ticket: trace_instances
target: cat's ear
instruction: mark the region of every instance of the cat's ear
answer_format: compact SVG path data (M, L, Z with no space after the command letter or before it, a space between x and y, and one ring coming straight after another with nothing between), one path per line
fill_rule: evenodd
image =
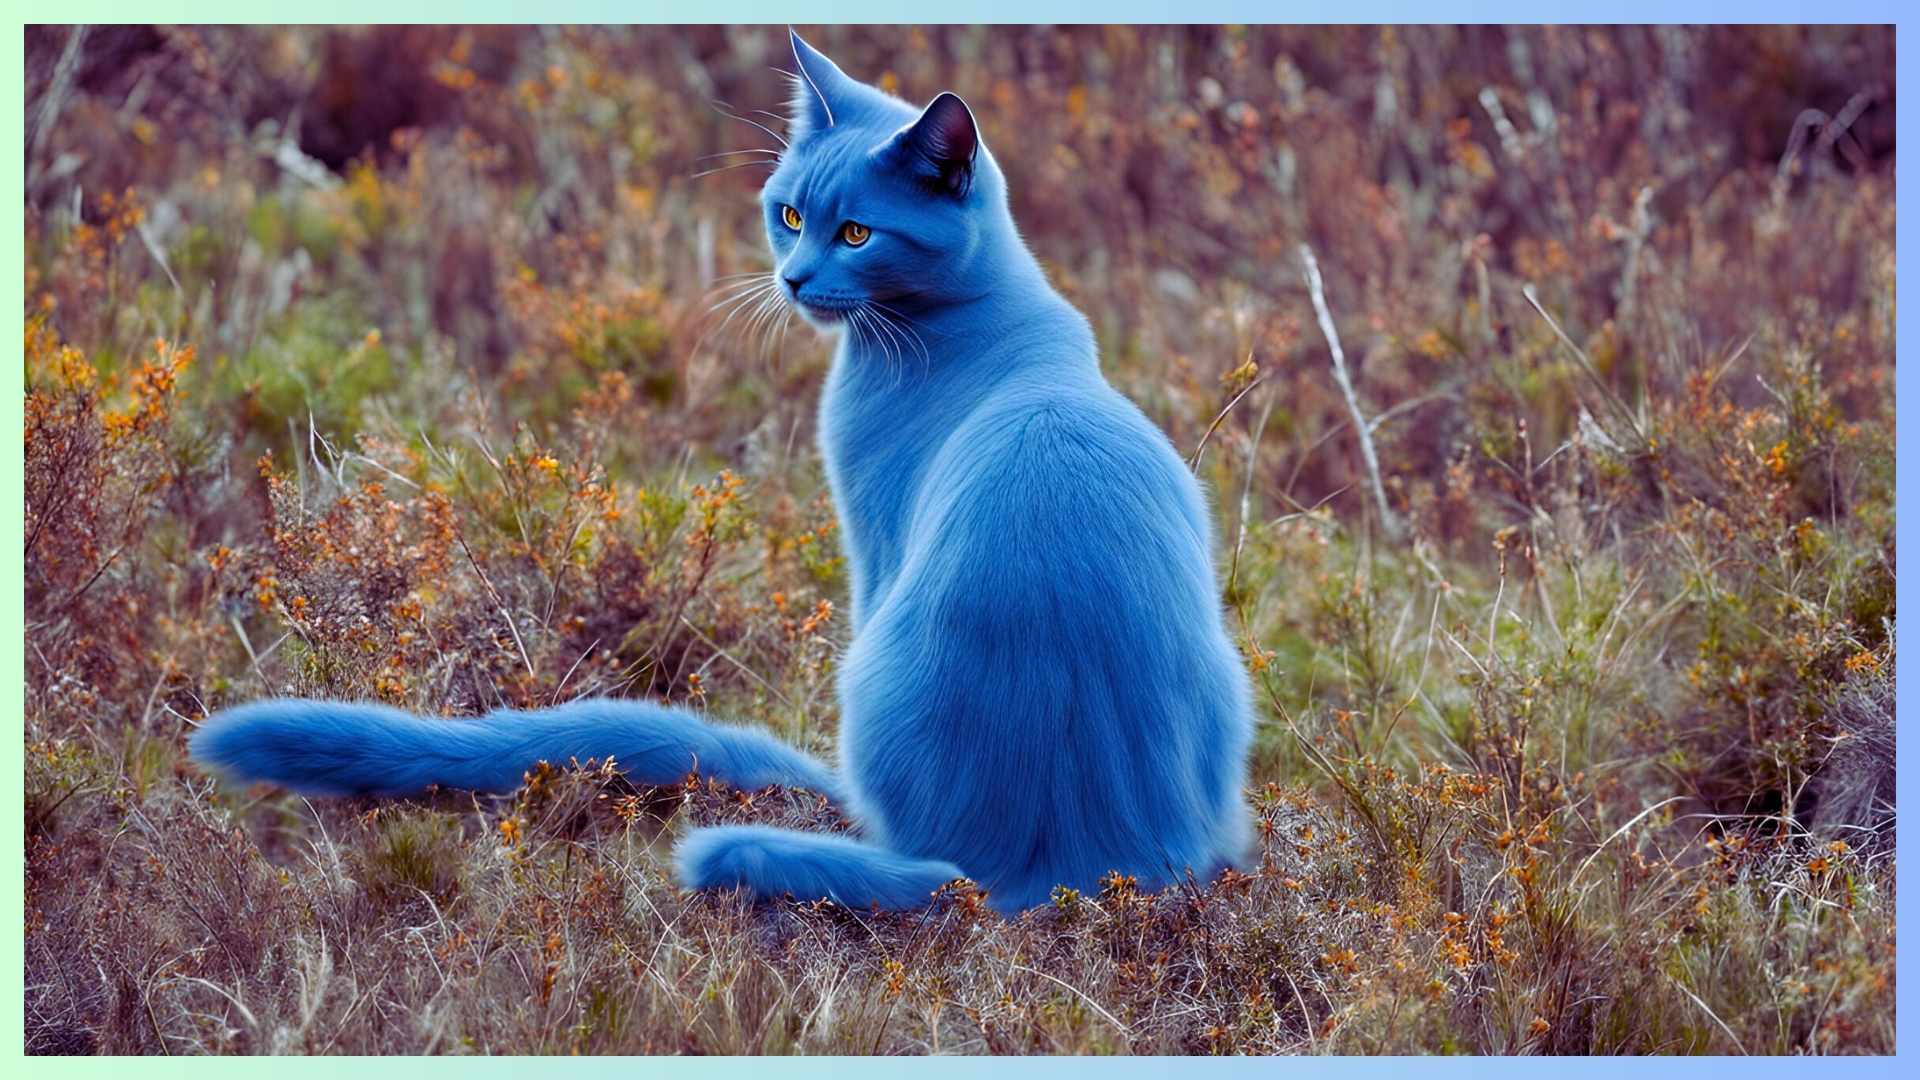
M832 127L835 122L835 113L847 99L847 91L853 82L828 58L810 45L790 28L789 34L796 70L794 93L790 106L790 129L799 135Z
M971 185L979 143L976 123L967 105L955 94L943 92L930 103L916 121L897 135L892 144L893 151L905 166L915 170L937 190L964 197Z

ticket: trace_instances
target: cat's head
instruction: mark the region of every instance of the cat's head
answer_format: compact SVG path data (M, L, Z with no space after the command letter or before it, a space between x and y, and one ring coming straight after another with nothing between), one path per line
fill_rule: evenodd
M860 323L858 312L922 310L967 299L985 292L982 247L998 234L1006 216L1003 179L981 141L973 115L960 97L944 92L923 109L852 78L797 35L789 33L796 69L787 147L760 194L779 290L816 327Z

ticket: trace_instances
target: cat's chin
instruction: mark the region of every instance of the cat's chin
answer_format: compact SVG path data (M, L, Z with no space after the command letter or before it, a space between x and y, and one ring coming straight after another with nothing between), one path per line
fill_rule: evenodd
M804 321L817 330L825 332L837 330L843 326L847 319L846 311L835 308L823 307L796 301L794 306Z

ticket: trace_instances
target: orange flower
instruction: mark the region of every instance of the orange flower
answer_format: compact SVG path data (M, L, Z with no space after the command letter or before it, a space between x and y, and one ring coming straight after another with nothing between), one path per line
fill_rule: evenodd
M1764 459L1766 466L1773 475L1777 477L1784 476L1789 466L1787 453L1788 445L1785 441L1781 441L1769 449Z
M1843 664L1845 670L1851 673L1868 672L1877 673L1880 669L1880 661L1870 650L1862 649L1846 659Z

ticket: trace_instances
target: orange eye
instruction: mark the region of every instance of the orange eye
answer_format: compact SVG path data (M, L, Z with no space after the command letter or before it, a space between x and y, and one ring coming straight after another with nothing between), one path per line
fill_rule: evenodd
M797 231L801 228L803 219L798 210L791 206L782 206L782 219L788 228Z
M865 243L870 236L870 229L863 225L849 221L843 228L842 233L844 241L850 246L857 247Z

